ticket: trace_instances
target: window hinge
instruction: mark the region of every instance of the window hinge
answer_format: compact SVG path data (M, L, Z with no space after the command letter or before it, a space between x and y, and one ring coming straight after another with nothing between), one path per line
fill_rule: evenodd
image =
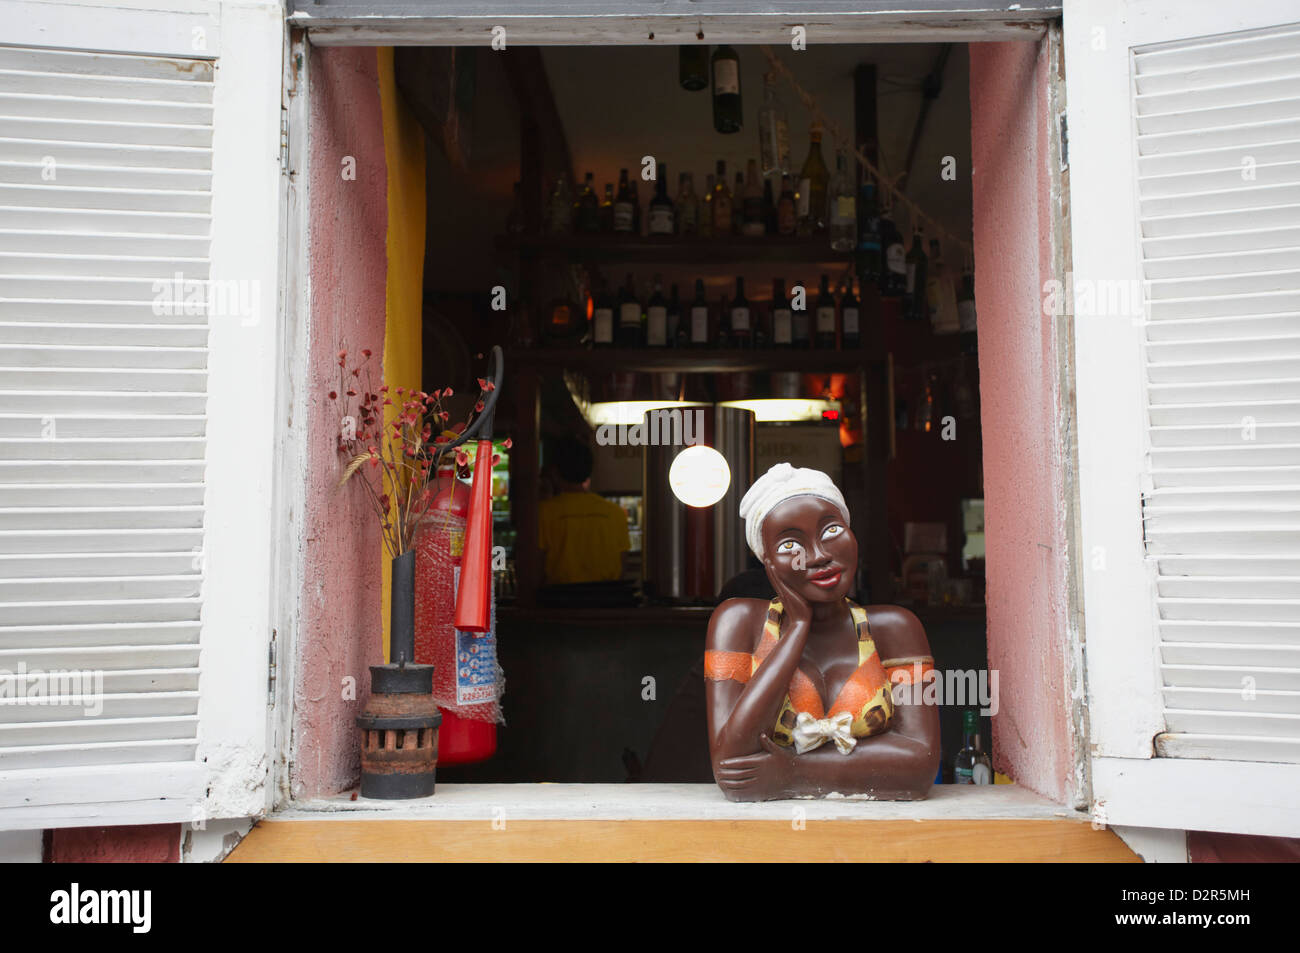
M282 105L280 129L280 165L282 174L288 174L289 170L289 125L287 108Z
M268 707L274 707L277 675L277 631L273 628L271 640L268 647Z
M1067 115L1063 111L1059 116L1060 154L1060 168L1062 172L1069 168L1068 147L1068 134Z

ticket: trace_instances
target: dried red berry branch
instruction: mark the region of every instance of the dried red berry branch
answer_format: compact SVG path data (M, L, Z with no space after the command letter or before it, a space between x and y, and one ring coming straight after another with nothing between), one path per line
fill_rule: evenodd
M362 359L349 368L346 345L337 352L338 384L326 393L341 415L336 450L345 462L338 486L359 481L379 520L387 552L393 559L413 548L425 515L434 497L434 482L445 445L464 431L484 405L483 400L493 383L479 379L480 395L466 420L449 425L450 413L443 409L442 401L455 395L451 387L428 393L382 382L374 388L371 370L372 350L361 350ZM455 463L462 476L470 458L463 448L455 448ZM387 407L397 407L390 421L384 422Z

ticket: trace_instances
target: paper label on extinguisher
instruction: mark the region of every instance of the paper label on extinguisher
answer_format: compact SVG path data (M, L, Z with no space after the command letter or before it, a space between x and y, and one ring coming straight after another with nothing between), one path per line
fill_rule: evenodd
M495 639L495 599L491 599L489 632L473 633L456 630L456 704L461 706L495 702L498 698L498 666ZM461 569L458 565L454 571L454 586L458 593Z

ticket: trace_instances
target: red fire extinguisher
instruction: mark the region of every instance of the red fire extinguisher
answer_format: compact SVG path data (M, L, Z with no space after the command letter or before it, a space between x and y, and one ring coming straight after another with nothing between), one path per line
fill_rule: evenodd
M434 665L434 693L444 717L439 734L439 763L462 764L485 760L495 753L500 706L491 607L492 570L491 565L492 536L491 487L493 411L500 387L504 363L500 347L493 347L493 384L478 418L455 440L443 446L443 454L478 435L472 487L457 478L453 464L441 465L436 475L436 495L431 503L416 548L415 661Z

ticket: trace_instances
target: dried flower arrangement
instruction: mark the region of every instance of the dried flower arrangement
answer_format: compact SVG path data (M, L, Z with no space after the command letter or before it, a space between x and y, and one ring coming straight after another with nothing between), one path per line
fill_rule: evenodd
M358 477L381 524L386 549L392 559L412 549L434 494L433 482L445 450L484 409L486 395L495 388L491 381L478 378L480 392L472 412L463 422L449 423L450 413L441 406L444 399L454 396L451 386L431 393L383 383L374 386L370 367L373 351L362 349L362 360L349 368L346 345L338 351L338 386L327 394L342 410L337 449L345 463L339 487ZM463 476L469 464L469 455L463 447L455 447L455 464ZM385 425L385 407L400 406L397 415Z

